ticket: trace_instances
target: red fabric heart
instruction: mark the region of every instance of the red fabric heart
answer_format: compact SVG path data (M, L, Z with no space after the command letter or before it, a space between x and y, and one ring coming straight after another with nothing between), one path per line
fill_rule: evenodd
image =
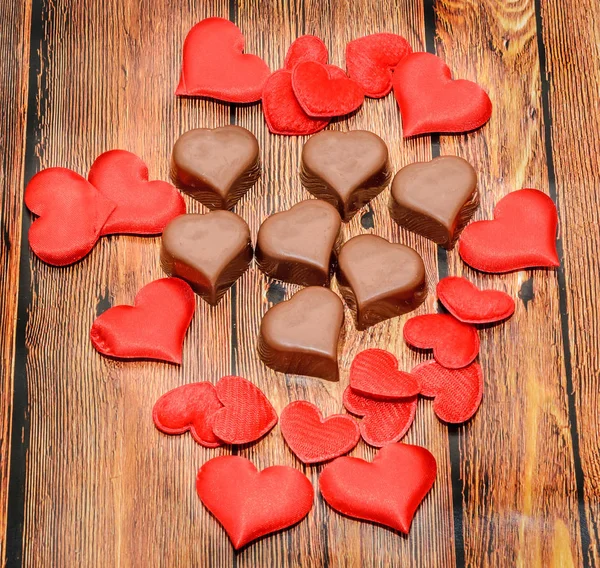
M312 508L314 493L311 483L305 475L296 469L285 466L273 466L260 471L247 459L239 456L220 456L210 460L201 467L197 475L196 486L197 492L204 505L224 527L235 549L239 549L262 536L291 526L302 520Z
M390 33L378 33L358 38L348 43L346 49L346 65L350 78L356 82L362 89L367 97L376 98L381 98L387 95L392 89L392 72L402 59L412 52L412 48L404 37Z
M463 322L474 324L487 324L507 319L514 313L515 305L514 300L504 292L496 290L480 290L473 284L463 277L446 277L439 281L437 288L437 296L442 303L454 317Z
M101 154L96 160L89 171L88 180L103 196L116 204L116 209L111 213L102 230L102 235L120 233L143 234L160 234L168 222L175 217L186 212L185 202L180 194L171 184L161 181L148 181L148 169L145 163L133 153L122 150L113 150Z
M268 66L262 59L255 55L243 53L245 41L240 29L233 23L225 19L212 17L203 20L191 28L185 40L183 50L183 61L180 81L175 94L180 95L209 97L228 102L239 103L248 103L260 100L264 84L270 73Z
M312 61L305 61L295 66L292 75L292 85L294 93L301 107L311 117L328 117L341 116L351 113L361 106L364 101L364 93L356 83L347 77L331 78L329 70L322 64Z
M412 424L414 420L418 400L416 396L396 401L379 401L364 397L356 393L348 386L345 390L343 396L343 404L350 413L364 417L359 426L361 435L366 443L376 447L380 447L392 442L397 442L404 436Z
M350 417L346 415L336 414L323 419L320 410L313 404L307 401L295 401L285 407L280 416L280 426L283 437L296 456L305 464L312 464L327 461L340 456L352 450L357 444L360 438L359 425Z
M398 361L396 357L387 351L379 349L368 349L357 354L352 363L350 370L350 386L354 392L368 398L384 400L408 398L416 396L419 392L419 387L417 382L411 374L398 370Z
M452 80L450 68L437 56L427 53L412 53L401 60L393 75L394 94L400 107L404 137L436 132L451 133L470 131L480 127L489 120L492 110L492 104L486 92L475 83L465 80Z
M324 498L333 509L345 515L385 525L407 534L410 528L415 512L432 486L436 478L437 466L434 456L424 447L399 443L387 445L377 453L372 463L354 457L341 457L326 466L319 479L319 487Z
M412 317L406 323L403 331L405 341L411 346L421 349L433 349L433 354L437 362L446 368L455 369L467 366L478 356L480 342L477 329L471 325L461 322L450 315L444 314L428 314Z
M496 204L493 221L480 221L472 223L463 231L459 241L459 253L464 262L478 270L494 273L501 273L536 267L556 267L560 265L556 249L556 234L558 221L556 207L553 201L544 193L535 189L522 189L508 194Z
M73 171L65 168L49 168L38 173L31 180L25 189L25 204L31 212L39 217L32 224L29 230L29 243L34 253L46 263L57 266L67 266L85 257L95 245L107 220L115 208L115 204L104 197L80 175Z
M94 321L90 334L92 344L101 354L122 359L155 359L181 364L183 342L195 310L195 296L189 285L178 278L164 278L152 282L142 288L135 297L134 306L122 305L110 308Z
M276 411L260 389L246 379L235 376L227 376L220 379L216 385L217 396L224 407L216 411L212 418L213 431L216 436L228 444L245 444L258 440L273 428L277 422L277 416Z
M297 64L306 61L315 61L322 64L327 64L328 60L328 52L327 48L321 39L313 35L303 35L296 39L290 46L286 55L284 66L286 70L292 71Z
M198 383L183 385L164 394L158 399L153 408L153 420L158 430L170 435L178 435L189 431L196 442L206 447L214 448L223 444L212 432L212 418L215 412L222 407L213 385L208 382L198 382Z
M415 367L412 371L419 381L422 396L434 398L433 409L438 418L445 422L455 424L467 421L475 414L481 403L483 392L483 377L480 365L475 363L460 369L446 369L434 361L427 361Z

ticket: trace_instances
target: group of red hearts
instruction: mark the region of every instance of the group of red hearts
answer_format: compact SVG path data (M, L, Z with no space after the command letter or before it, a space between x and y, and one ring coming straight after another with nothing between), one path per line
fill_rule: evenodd
M511 297L499 290L481 290L462 277L446 277L437 284L437 297L449 313L418 315L408 320L403 331L406 342L414 348L433 351L433 358L406 372L399 370L396 356L381 349L367 349L354 357L343 397L344 407L362 421L340 414L323 418L319 408L307 401L293 401L279 415L281 432L290 449L305 464L327 463L319 477L319 488L328 505L345 515L382 524L408 534L414 513L434 483L437 463L428 449L399 442L413 422L419 396L433 398L433 412L445 423L463 423L475 414L482 399L483 379L480 365L475 360L479 352L478 325L489 325L509 319L516 307ZM456 125L475 127L489 118L488 97L474 83L451 81L446 67L411 52L404 39L392 34L378 34L350 42L347 52L348 79L342 71L327 65L327 53L321 41L310 35L295 41L287 55L285 69L271 74L259 57L243 54L243 36L234 24L212 17L194 27L186 40L179 94L210 96L235 102L250 102L262 96L269 129L284 134L308 134L325 126L330 116L350 113L364 96L384 96L394 86L402 112L405 136L441 129L443 123L456 132ZM130 152L115 150L100 155L91 168L87 179L66 168L51 168L38 173L26 187L25 204L38 217L29 229L30 248L46 263L62 266L81 260L92 248L100 236L119 233L160 234L170 219L185 212L185 203L175 188L166 182L149 181L145 162ZM309 513L315 499L312 484L300 470L285 466L273 466L260 471L246 458L231 455L212 458L199 469L196 482L197 492L206 507L224 527L236 550L261 536L295 525ZM153 407L153 421L160 431L172 435L190 432L195 441L208 448L253 443L267 434L279 420L275 410L260 389L242 377L226 376L216 383L202 382L181 386L163 395ZM137 295L133 306L114 306L95 319L90 336L95 348L104 355L124 359L155 359L181 364L184 339L196 308L195 295L187 283L177 278L163 278L146 285ZM555 245L557 214L553 202L540 191L528 189L511 193L496 204L493 221L474 222L462 233L460 257L483 272L497 273L559 265ZM461 108L422 114L429 92L417 99L402 87L401 77L408 72L417 84L434 68L454 87L441 100L459 99ZM361 439L380 449L372 462L345 456ZM195 65L200 55L214 64ZM414 62L405 67L399 64L409 59Z

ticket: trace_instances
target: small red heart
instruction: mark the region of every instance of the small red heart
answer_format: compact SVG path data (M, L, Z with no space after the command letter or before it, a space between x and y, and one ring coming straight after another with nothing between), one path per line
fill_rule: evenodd
M319 487L324 498L331 507L344 515L381 524L408 534L415 512L431 488L436 478L437 468L435 457L426 449L418 446L399 443L385 446L376 455L372 463L354 457L341 457L326 466L319 479Z
M212 421L214 434L228 444L246 444L259 439L272 429L278 421L276 411L260 389L246 379L235 376L225 376L218 381L215 388L219 399L223 407L215 412Z
M67 266L85 257L95 245L102 232L102 228L115 208L115 204L101 195L95 188L76 172L65 168L49 168L38 173L31 180L25 189L25 204L31 212L39 217L32 224L29 230L29 243L34 253L46 263L57 266Z
M142 288L135 297L134 306L122 305L110 308L94 321L90 334L92 344L101 354L122 359L155 359L181 364L183 342L195 310L195 296L189 285L178 278L164 278L152 282Z
M365 442L376 447L380 447L392 442L397 442L404 436L414 421L418 399L417 396L396 401L379 401L364 397L355 393L349 385L345 390L343 396L343 403L347 411L358 416L364 417L359 426L361 435Z
M346 49L346 65L350 78L356 82L363 90L367 97L376 98L381 98L387 95L392 89L392 72L402 59L412 52L412 48L405 38L399 35L390 33L378 33L358 38L348 43Z
M301 521L309 512L312 507L314 496L312 485L306 476L296 469L286 466L273 466L260 471L246 458L231 455L216 457L205 463L198 472L196 483L197 492L204 506L211 512L226 531L235 549L239 549L264 535L287 528Z
M475 363L460 369L448 369L441 366L435 361L427 361L415 367L412 371L419 381L422 396L434 398L433 409L438 418L445 422L455 424L467 421L475 414L481 403L483 392L483 377L480 365Z
M402 117L403 137L435 132L452 133L470 131L480 127L489 120L492 110L492 104L486 92L476 83L465 80L452 80L450 68L439 58L433 54L420 52L411 54L402 59L393 74L394 94L399 105Z
M412 317L406 323L403 331L405 341L410 345L419 349L433 349L433 354L437 362L446 368L455 369L467 366L478 356L480 342L477 329L471 325L461 322L450 315L444 314L428 314Z
M164 394L158 399L153 408L153 420L158 430L170 435L178 435L189 431L196 442L206 447L214 448L223 444L212 432L212 418L215 412L222 407L213 385L208 382L198 382L198 383L183 385Z
M245 41L240 29L233 23L226 19L213 17L202 20L191 29L185 39L183 50L183 61L180 81L175 94L180 95L209 97L228 102L239 103L248 103L260 100L263 88L270 71L266 63L256 55L243 53Z
M396 357L387 351L379 349L368 349L357 354L352 363L350 370L350 386L354 392L368 398L383 400L397 399L415 397L419 392L419 387L417 382L411 374L398 370L398 361Z
M313 35L304 35L297 38L290 46L285 58L284 69L292 71L297 64L306 61L315 61L322 64L327 64L328 60L328 52L327 48L321 39Z
M312 464L327 461L340 456L350 451L356 446L360 438L359 426L350 416L339 414L333 415L323 420L320 410L313 404L307 401L295 401L285 407L280 416L280 426L283 437L296 456L305 464Z
M453 316L462 322L474 324L487 324L507 319L514 313L515 307L514 300L504 292L496 290L480 290L473 284L463 277L446 277L439 281L436 289L438 298Z
M158 234L162 232L169 221L175 217L186 212L185 202L180 194L171 184L161 181L148 181L148 169L145 163L133 153L122 150L113 150L101 154L95 161L88 174L88 181L105 197L116 204L116 208L111 214L102 230L102 235L121 233L140 234Z
M537 189L522 189L508 194L497 203L494 210L494 220L472 222L463 232L459 241L459 253L464 262L476 269L484 272L501 273L529 268L542 267L552 268L560 265L556 249L556 236L558 220L556 206L550 197Z

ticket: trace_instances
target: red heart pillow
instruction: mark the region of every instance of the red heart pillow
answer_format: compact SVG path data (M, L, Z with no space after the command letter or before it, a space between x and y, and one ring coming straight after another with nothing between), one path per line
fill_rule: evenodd
M194 293L188 284L177 278L164 278L152 282L141 289L136 296L134 306L121 305L111 308L102 314L94 321L90 334L92 344L101 354L122 359L155 359L180 364L182 357L182 349L184 338L194 313L196 303Z
M501 273L528 268L541 267L553 268L560 265L556 249L556 234L558 221L556 207L553 201L544 193L535 189L523 189L508 194L496 204L493 221L480 221L472 223L463 231L459 241L459 253L464 262L478 270L494 273Z
M248 459L238 456L220 456L210 460L201 467L197 475L196 488L201 501L225 529L235 549L239 549L264 535L290 527L303 519L309 512L312 507L314 496L312 485L306 476L296 469L285 466L273 466L259 472Z
M321 39L313 35L304 35L297 38L290 46L285 58L284 69L292 71L297 64L306 61L315 61L322 64L327 64L328 60L328 52L327 48Z
M437 467L435 457L423 447L399 443L387 445L379 451L371 463L361 459L350 457L341 457L326 466L319 479L319 487L324 498L331 507L344 515L385 525L407 534L410 528L414 514L436 479Z
M239 28L233 23L225 19L212 17L202 20L191 29L185 40L183 50L183 62L180 80L175 95L203 96L234 103L248 103L260 100L264 84L270 73L268 66L262 59L255 55L243 53L245 40Z
M450 69L441 59L431 53L411 53L402 59L393 74L394 94L400 107L404 137L428 133L454 133L470 131L480 127L489 120L492 110L492 104L486 92L475 83L465 80L452 80Z

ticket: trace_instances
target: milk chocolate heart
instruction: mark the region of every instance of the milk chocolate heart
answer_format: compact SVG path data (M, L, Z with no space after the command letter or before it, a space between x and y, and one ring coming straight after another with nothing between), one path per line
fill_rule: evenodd
M343 245L339 254L336 274L342 294L346 302L355 315L357 329L362 330L382 321L412 311L422 304L427 295L424 263L419 254L411 248L400 244L393 244L376 235L369 234L354 237Z
M338 341L343 321L343 305L339 297L327 288L317 287L308 287L297 292L290 300L282 302L272 307L264 316L261 323L258 347L259 354L264 363L271 368L280 372L318 377L330 380L338 380L339 376L337 357Z
M171 164L171 174L175 184L192 197L211 209L231 209L257 181L260 175L260 164L259 147L256 137L248 130L239 126L230 125L213 129L195 129L187 132L178 139L173 148Z
M384 141L374 133L366 131L341 132L337 131L325 131L310 138L303 147L302 155L301 180L306 189L315 196L329 202L337 208L343 220L348 221L365 205L376 196L388 185L391 175L388 159L388 149Z
M258 266L266 275L280 280L305 286L314 286L329 285L335 257L335 250L340 236L341 220L337 210L331 205L321 200L306 200L295 205L287 211L277 213L267 218L259 229L256 246L256 255Z
M392 183L389 205L391 216L401 226L423 236L447 249L451 249L478 206L479 202L476 173L471 165L464 159L454 156L440 156L431 161L411 164L401 169L396 175Z
M249 227L241 217L229 211L215 211L204 215L192 214L178 216L168 224L162 236L161 257L161 266L166 273L184 279L191 285L195 292L211 305L216 305L229 288L247 269L253 256Z

